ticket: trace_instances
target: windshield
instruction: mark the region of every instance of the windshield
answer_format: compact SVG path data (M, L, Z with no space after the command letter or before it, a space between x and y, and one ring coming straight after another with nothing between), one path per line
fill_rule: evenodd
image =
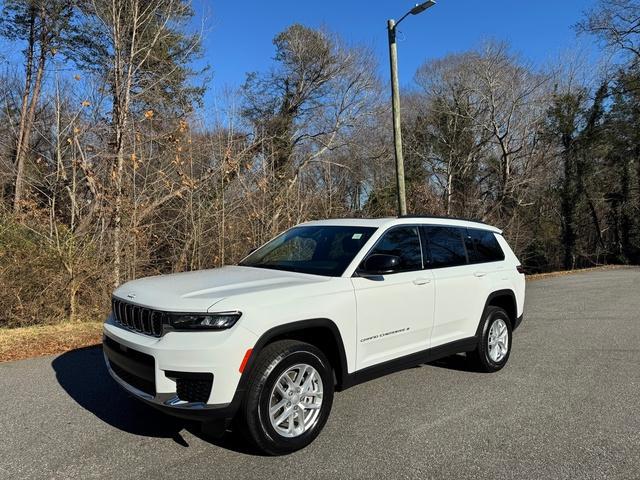
M239 265L244 266L266 268L329 276L340 276L376 229L371 227L333 226L301 226L292 228L269 242L245 258Z

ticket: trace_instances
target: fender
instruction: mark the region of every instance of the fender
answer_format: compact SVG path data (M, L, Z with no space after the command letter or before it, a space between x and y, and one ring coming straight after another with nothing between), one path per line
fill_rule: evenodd
M246 364L236 391L236 394L245 392L250 374L257 359L262 349L275 338L291 333L300 332L312 328L327 328L331 333L337 346L339 365L334 365L338 391L342 388L343 382L348 376L346 353L341 335L337 326L332 320L325 318L315 318L288 323L271 328L261 335L254 346L251 354Z
M514 313L514 317L512 320L512 328L514 331L518 323L517 314L517 302L515 294L512 289L501 289L493 292L488 296L480 318L478 322L478 326L475 335L476 339L480 339L482 334L481 328L482 326L482 320L485 316L488 308L493 299L503 296L507 296L511 298L513 302L516 307L516 311Z

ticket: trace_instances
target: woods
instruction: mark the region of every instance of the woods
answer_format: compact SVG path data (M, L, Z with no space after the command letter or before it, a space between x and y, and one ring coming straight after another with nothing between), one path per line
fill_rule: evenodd
M6 42L16 47L15 68L0 72L0 327L102 317L113 286L140 276L218 266L239 261L249 250L290 226L312 218L392 216L396 211L393 149L388 82L368 45L353 45L331 32L295 24L274 35L272 67L264 71L248 71L245 83L214 110L203 105L207 77L198 59L222 69L203 49L190 4L182 0L4 0L0 31ZM601 1L577 21L576 32L602 44L612 62L598 75L591 66L561 62L549 68L534 67L503 42L487 42L470 51L424 62L402 94L408 212L415 214L449 215L481 220L501 227L529 273L640 261L640 3L636 0Z

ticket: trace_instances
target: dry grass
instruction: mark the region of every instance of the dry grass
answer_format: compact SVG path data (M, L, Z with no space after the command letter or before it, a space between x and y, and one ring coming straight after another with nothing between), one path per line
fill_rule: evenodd
M626 268L630 266L624 265L605 265L596 267L580 269L559 271L546 273L527 275L526 278L527 281L534 281L548 278L568 275L585 272L598 271L610 270Z
M0 362L14 361L38 356L58 354L70 350L101 343L102 327L102 322L66 322L57 325L53 325L0 329Z

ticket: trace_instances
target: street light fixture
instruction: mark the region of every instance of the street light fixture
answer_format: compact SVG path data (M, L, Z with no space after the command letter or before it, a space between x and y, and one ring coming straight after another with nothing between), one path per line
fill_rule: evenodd
M416 4L410 11L409 13L413 15L417 15L436 4L436 2L432 0L430 0L420 4Z
M392 100L393 125L394 137L394 148L396 164L397 195L398 197L398 215L407 215L404 170L404 164L402 148L399 87L397 64L396 28L409 14L418 15L437 3L433 0L429 0L415 5L410 11L405 14L396 22L392 19L387 20L391 76Z

